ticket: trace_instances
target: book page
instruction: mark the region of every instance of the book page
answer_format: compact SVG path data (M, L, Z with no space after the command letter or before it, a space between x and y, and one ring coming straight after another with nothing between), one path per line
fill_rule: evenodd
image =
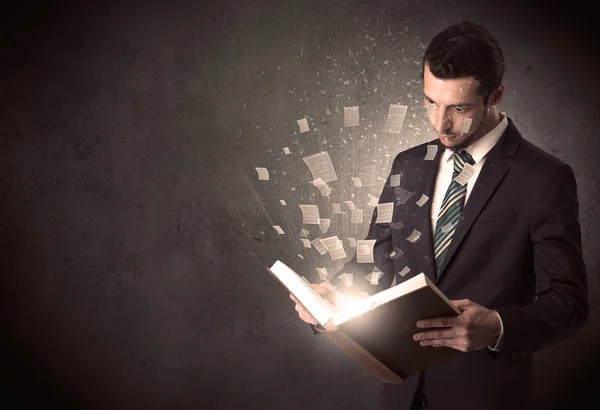
M333 306L325 299L320 295L305 281L293 270L278 259L269 270L298 300L315 319L323 326L329 321L333 314Z

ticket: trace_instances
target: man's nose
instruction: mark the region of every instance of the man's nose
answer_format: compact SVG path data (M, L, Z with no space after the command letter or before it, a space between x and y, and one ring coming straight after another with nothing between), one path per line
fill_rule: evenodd
M438 133L443 134L451 128L451 123L449 119L445 108L441 107L436 110L433 115L434 121L433 125L435 129Z

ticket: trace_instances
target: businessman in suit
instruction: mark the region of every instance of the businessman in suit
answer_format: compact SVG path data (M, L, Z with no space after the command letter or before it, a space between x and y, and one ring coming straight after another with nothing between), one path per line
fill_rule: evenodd
M574 335L585 323L589 309L586 272L582 255L576 183L571 167L535 146L520 134L512 120L496 108L503 95L504 58L498 42L481 26L466 21L454 25L434 36L425 53L422 66L425 105L437 139L399 153L393 162L390 175L400 175L400 186L392 186L390 177L386 181L378 203L395 203L392 223L376 224L376 209L366 239L377 239L373 249L375 266L384 273L376 290L364 278L374 267L349 261L340 272L354 273L354 289L374 293L424 272L461 311L458 317L432 318L416 325L423 330L413 336L419 343L432 349L443 345L463 352L406 379L403 385L383 384L383 410L444 409L477 410L531 409L533 404L533 353ZM297 302L296 307L302 320L315 325L316 321ZM406 239L414 229L422 235L415 243ZM429 199L422 207L414 203L424 195ZM403 251L398 259L389 257L394 249ZM332 284L344 288L338 277L331 279ZM432 160L425 159L428 151L436 154ZM406 266L411 270L403 276L399 274ZM326 291L321 285L314 285L321 293Z

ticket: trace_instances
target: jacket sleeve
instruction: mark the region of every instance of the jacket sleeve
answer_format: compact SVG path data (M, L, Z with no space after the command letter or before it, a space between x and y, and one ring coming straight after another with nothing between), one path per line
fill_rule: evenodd
M536 300L526 306L509 306L497 309L504 326L504 335L500 352L490 352L493 357L521 358L573 335L585 324L589 310L587 295L587 276L582 254L580 223L578 217L578 201L575 177L570 166L563 164L555 174L551 176L542 188L538 200L533 209L530 221L530 236L533 252L533 265L536 278Z

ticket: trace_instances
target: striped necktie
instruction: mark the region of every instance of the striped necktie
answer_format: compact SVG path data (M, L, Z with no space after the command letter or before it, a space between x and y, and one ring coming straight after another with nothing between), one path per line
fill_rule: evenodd
M456 181L456 177L463 171L465 164L474 165L475 162L471 155L465 151L461 151L453 154L454 160L454 169L452 181L446 193L441 206L434 235L434 252L438 277L449 248L455 229L463 210L466 194L467 184L462 185Z

